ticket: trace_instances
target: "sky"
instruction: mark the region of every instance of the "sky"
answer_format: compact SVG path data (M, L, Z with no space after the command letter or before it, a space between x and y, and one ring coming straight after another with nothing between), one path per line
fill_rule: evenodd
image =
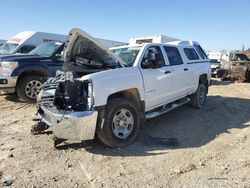
M141 36L148 36L161 34L184 40L194 40L200 43L204 49L211 51L228 50L241 50L243 44L245 49L250 48L250 0L136 0L125 0L121 1L115 0L36 0L0 0L0 13L2 16L0 30L0 39L8 39L20 32L31 30L63 34L67 34L73 28L80 28L95 37L126 42L132 37Z

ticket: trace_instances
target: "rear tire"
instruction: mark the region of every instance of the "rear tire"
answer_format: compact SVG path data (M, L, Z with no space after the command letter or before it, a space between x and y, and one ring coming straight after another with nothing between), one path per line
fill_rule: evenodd
M201 83L198 86L198 88L196 92L192 95L191 100L192 106L198 109L200 109L204 106L206 101L207 89L205 85Z
M112 99L108 102L105 113L105 119L103 127L98 133L98 136L102 142L106 145L110 147L123 147L130 144L131 143L135 140L139 132L140 126L140 114L136 106L130 101L128 99L116 98L117 99Z
M20 79L17 84L17 94L20 99L26 102L35 102L37 98L37 96L40 91L41 85L42 87L43 82L40 76L34 75L29 75Z

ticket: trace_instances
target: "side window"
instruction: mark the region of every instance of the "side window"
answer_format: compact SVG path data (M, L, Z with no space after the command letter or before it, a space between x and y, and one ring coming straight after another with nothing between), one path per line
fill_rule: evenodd
M168 58L170 65L178 65L183 64L183 61L179 52L177 48L176 47L164 46L164 49L168 57Z
M59 51L54 55L58 61L63 61L63 50Z
M27 46L22 46L18 52L21 53L28 53L37 47L30 45L25 45Z
M152 59L153 59L153 64L156 65L160 65L165 66L165 62L163 56L163 55L159 46L152 46L150 47L149 47L144 55L144 57L142 61L145 61L147 58Z
M201 47L200 45L194 45L195 49L197 50L199 54L202 59L206 59L207 57L206 53L204 51Z
M199 59L199 57L195 50L192 48L184 48L185 55L186 55L189 60L195 60Z

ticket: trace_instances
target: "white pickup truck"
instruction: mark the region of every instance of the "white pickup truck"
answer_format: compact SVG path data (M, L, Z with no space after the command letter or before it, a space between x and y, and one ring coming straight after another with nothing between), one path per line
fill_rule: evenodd
M190 101L193 106L197 108L202 108L205 103L211 76L210 62L203 50L197 42L187 41L178 41L167 43L145 43L122 46L109 49L105 49L101 44L88 34L78 29L74 29L70 31L64 50L64 68L65 72L58 74L57 77L49 79L43 86L38 98L38 112L37 114L39 122L32 128L32 132L35 134L51 127L55 137L55 145L65 140L72 140L77 141L94 139L96 134L104 144L111 147L121 147L129 144L134 141L138 134L141 125L146 122L145 120L157 117L162 114L169 111Z

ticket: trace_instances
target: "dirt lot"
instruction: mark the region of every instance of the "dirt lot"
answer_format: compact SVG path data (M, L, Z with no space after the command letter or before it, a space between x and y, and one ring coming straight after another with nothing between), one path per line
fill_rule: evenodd
M30 134L30 127L34 124L32 118L36 110L34 105L19 102L13 95L0 95L0 187L6 179L12 181L11 187L250 187L250 83L224 83L217 81L213 81L214 84L210 88L206 106L201 110L194 109L188 105L182 107L153 120L149 121L147 126L141 130L141 134L135 143L125 148L117 149L111 149L104 146L97 140L85 143L66 145L57 149L53 148L52 134L45 134L34 136ZM149 134L156 137L176 137L180 143L177 147L154 147L144 146L144 134Z

